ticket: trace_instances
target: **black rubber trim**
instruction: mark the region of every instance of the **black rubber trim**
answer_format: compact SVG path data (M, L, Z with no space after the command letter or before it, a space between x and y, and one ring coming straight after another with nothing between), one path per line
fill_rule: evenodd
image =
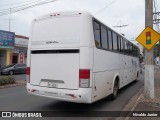
M57 54L70 53L79 53L79 50L33 50L35 51L31 51L31 54Z

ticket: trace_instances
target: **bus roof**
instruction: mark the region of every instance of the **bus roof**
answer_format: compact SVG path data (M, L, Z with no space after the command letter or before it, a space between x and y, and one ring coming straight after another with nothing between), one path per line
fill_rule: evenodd
M72 16L80 14L90 15L93 16L92 14L86 11L62 11L58 12L55 12L51 13L38 17L33 20L36 21L40 20L45 19L52 16Z
M87 11L60 11L58 12L59 11L51 13L35 18L37 19L34 19L34 21L38 21L49 18L49 17L56 16L74 16L82 14L85 15L89 15L94 18L95 18L95 20L99 21L101 23L106 26L110 29L116 33L120 36L127 40L128 41L132 43L132 42L128 40L122 35L116 31L114 30L105 23L103 22L94 15ZM137 48L138 46L133 43Z

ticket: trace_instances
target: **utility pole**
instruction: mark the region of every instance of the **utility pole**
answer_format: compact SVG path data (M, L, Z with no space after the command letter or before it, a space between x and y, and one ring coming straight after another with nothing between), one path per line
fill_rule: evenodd
M4 20L8 20L8 31L11 31L11 20L13 20L15 19L11 19L11 7L10 10L9 19L2 19Z
M144 72L145 79L145 83L144 81L145 86L144 90L144 94L146 98L153 98L155 97L154 82L154 61L153 52L153 48L150 50L145 49L145 74ZM145 0L145 27L149 26L149 27L153 28L153 0Z
M10 7L10 11L9 20L9 32L11 29L11 9Z

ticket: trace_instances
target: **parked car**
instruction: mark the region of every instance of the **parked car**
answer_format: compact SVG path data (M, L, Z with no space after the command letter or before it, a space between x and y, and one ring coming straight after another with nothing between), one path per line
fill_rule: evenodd
M0 68L0 74L1 76L2 69L1 65Z
M7 74L11 75L19 73L26 73L26 64L10 64L12 65L8 65L6 66L1 69L1 74Z

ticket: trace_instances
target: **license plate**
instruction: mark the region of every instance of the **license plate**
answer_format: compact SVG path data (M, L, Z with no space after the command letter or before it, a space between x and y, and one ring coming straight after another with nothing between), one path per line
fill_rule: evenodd
M48 87L55 88L57 88L58 87L57 83L49 82L48 83Z

